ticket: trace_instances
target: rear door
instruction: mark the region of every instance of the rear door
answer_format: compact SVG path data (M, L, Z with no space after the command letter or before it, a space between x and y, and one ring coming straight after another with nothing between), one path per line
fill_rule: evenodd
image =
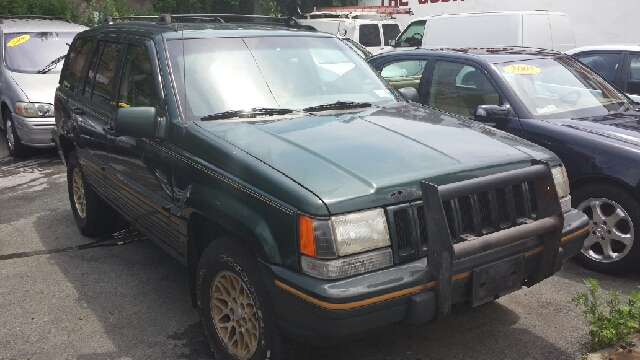
M122 37L105 35L98 38L87 66L82 85L77 89L78 95L75 102L72 106L71 111L75 116L74 123L77 129L84 151L78 151L81 158L81 164L83 159L89 160L89 164L103 170L108 162L108 147L105 129L113 124L115 117L116 81L117 83L116 69L121 56L122 44Z

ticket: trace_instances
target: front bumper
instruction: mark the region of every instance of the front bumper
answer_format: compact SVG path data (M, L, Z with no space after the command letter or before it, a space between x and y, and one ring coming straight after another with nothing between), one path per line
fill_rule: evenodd
M51 136L51 130L55 125L55 118L28 118L15 114L12 114L17 133L22 143L28 146L40 148L50 148L56 146Z
M277 266L260 263L263 275L279 320L281 330L286 336L302 342L325 345L352 340L386 325L403 322L412 324L426 322L435 317L436 309L435 276L427 266L427 258L422 259L347 279L328 281L317 279ZM524 279L538 272L542 264L543 243L539 237L532 237L453 262L451 300L455 304L470 302L473 270L481 266L524 253L525 260ZM554 270L559 271L562 262L578 252L588 234L588 219L582 212L572 209L564 215L561 244L558 253L558 264Z

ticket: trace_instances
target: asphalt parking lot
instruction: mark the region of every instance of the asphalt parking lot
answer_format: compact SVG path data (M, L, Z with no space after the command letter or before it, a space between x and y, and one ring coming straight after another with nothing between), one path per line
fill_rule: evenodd
M118 238L85 238L78 232L69 207L65 167L54 151L37 151L29 158L18 160L8 157L3 132L0 144L0 303L0 359L208 359L212 356L198 322L197 313L190 305L185 268L150 241L133 234ZM412 359L577 359L585 353L588 339L586 323L570 300L575 293L584 290L583 278L597 277L605 289L613 288L627 294L640 284L640 274L614 277L593 273L569 261L560 273L538 285L477 308L456 307L450 317L429 324L391 327L367 338L339 346L323 348L294 344L292 359Z

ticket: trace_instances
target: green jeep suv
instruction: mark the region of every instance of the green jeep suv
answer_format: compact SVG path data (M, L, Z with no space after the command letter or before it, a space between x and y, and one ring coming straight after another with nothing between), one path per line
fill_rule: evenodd
M358 55L337 38L300 25L293 19L222 15L161 16L155 21L106 19L104 24L78 34L69 49L55 97L56 128L51 132L68 170L69 199L75 219L83 235L96 235L111 229L121 216L187 267L191 294L212 349L222 359L282 359L283 337L320 345L348 340L393 323L420 323L450 312L451 304L466 303L475 306L539 282L560 270L562 262L579 251L588 231L586 215L571 208L568 184L561 161L551 152L513 136L472 121L403 101Z

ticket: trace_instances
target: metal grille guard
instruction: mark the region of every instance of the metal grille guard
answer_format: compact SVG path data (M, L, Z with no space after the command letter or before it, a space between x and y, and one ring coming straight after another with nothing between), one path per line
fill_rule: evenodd
M564 220L549 163L533 160L530 167L440 186L421 181L422 199L425 207L424 216L428 236L427 251L428 266L437 281L435 289L439 314L444 315L450 314L451 306L452 274L454 261L469 257L489 250L514 243L528 238L537 237L543 242L542 261L539 271L526 279L527 286L531 286L554 274ZM457 198L472 195L502 187L512 186L524 182L533 182L537 206L537 220L532 223L518 226L479 237L472 240L453 244L442 202Z

